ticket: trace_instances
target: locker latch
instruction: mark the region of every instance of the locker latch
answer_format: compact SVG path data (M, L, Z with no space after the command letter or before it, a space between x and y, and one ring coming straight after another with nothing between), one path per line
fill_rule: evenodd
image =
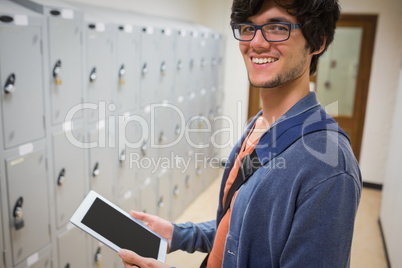
M159 137L159 144L163 144L168 142L168 138L165 136L163 131L161 131Z
M166 74L167 69L167 65L166 62L162 62L161 65L160 69L162 77L163 76L167 75Z
M16 78L14 73L13 73L7 78L4 88L4 92L7 94L9 94L15 91L15 80Z
M63 186L65 182L65 170L64 168L60 171L57 181L57 183L59 186Z
M92 174L93 177L96 177L100 174L99 163L97 162L94 167Z
M159 209L160 208L163 208L164 206L163 197L160 197L158 204Z
M95 262L97 266L98 267L102 267L102 260L101 249L99 246L98 248L95 255Z
M126 155L125 150L122 150L122 151L119 157L119 161L122 163L123 161L124 163L126 159Z
M176 184L173 191L174 196L177 197L178 197L180 190L179 192L179 188Z
M203 173L202 172L200 168L197 168L196 171L196 175L199 176Z
M14 207L13 213L14 219L14 225L17 231L23 228L24 227L23 210L22 208L23 204L23 197L20 197L17 201Z
M67 263L64 268L70 268L70 263Z
M62 61L58 60L55 65L53 69L53 77L55 81L56 85L61 85L61 62Z
M182 60L179 60L177 64L177 69L179 70L183 69L183 65Z
M148 73L149 71L148 66L147 68L147 63L144 63L143 67L142 68L142 75L144 75Z
M120 85L124 85L125 83L125 78L126 70L124 64L122 64L119 70L119 81Z
M147 146L146 142L144 140L144 142L141 147L141 151L143 156L146 156Z
M93 67L90 73L89 80L91 83L95 81L97 77L96 71L96 67Z
M176 136L179 136L181 132L181 130L180 125L177 125L175 129L175 132Z
M185 180L185 184L187 189L191 188L190 187L190 176L188 175L186 175Z

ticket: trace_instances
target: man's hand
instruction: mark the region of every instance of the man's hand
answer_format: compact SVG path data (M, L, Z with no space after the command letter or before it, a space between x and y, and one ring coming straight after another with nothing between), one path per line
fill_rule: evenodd
M118 253L119 257L123 260L124 267L127 268L137 267L144 268L168 268L169 266L163 263L152 258L146 258L142 257L135 253L131 251L123 249L121 249Z
M168 221L153 215L148 214L140 212L131 211L130 214L135 218L144 222L149 228L163 237L167 239L168 243L168 253L170 250L171 241L172 237L173 227L172 223Z

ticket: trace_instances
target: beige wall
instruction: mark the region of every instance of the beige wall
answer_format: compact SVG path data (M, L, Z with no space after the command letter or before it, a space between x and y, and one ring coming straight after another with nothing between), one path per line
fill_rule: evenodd
M341 5L344 13L377 14L379 18L378 22L368 100L361 156L360 162L364 181L381 184L384 178L388 154L390 135L395 109L395 101L398 88L399 69L402 58L402 18L401 14L402 6L402 0L340 0ZM231 0L151 0L147 1L135 0L73 0L69 2L77 2L128 9L149 14L191 21L205 25L227 35L225 90L224 113L230 116L233 120L235 129L240 129L246 119L248 96L248 82L244 66L235 40L233 40L229 25L229 20ZM239 131L230 138L234 141L238 138ZM225 148L222 155L230 153L230 148Z

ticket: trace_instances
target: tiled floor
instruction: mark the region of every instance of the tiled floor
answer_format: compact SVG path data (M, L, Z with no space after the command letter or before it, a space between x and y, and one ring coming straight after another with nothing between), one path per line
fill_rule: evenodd
M360 205L356 221L354 238L352 246L351 268L387 268L380 232L378 225L378 220L381 198L381 191L364 188ZM218 195L220 184L220 179L217 179L189 206L175 222L184 222L188 221L197 222L208 220L215 218L216 209L218 200ZM186 267L186 268L199 267L206 254L199 253L189 254L185 252L178 251L168 255L166 263L177 268Z

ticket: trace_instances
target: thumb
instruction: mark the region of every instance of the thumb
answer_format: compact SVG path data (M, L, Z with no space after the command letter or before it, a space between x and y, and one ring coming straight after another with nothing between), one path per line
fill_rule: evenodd
M139 255L132 251L131 251L124 249L120 249L118 253L119 257L124 261L131 264L135 264L138 265L137 261L138 262L140 258L140 256Z

